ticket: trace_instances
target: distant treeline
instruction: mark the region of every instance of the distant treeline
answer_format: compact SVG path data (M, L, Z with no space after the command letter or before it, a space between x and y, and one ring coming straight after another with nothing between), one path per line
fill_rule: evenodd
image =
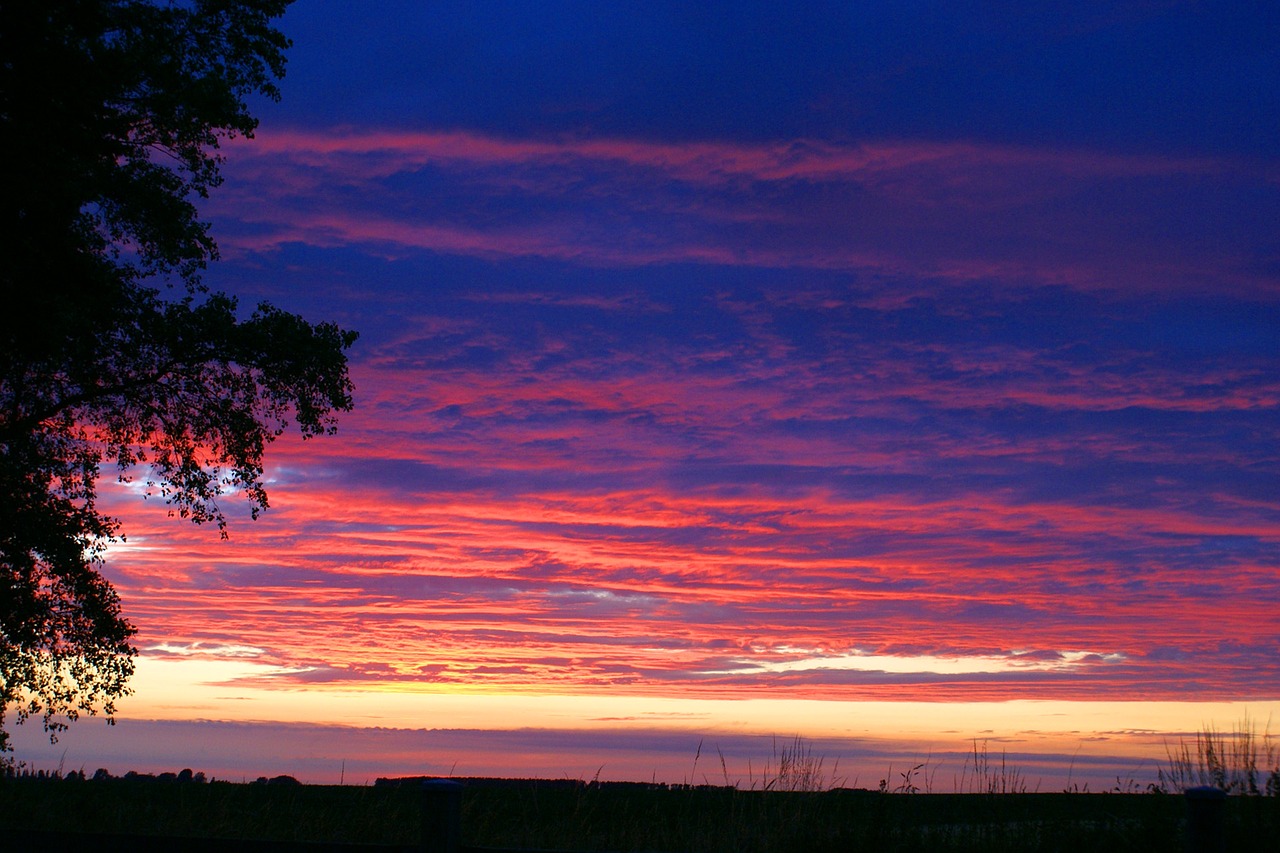
M449 781L456 782L468 787L502 789L536 787L549 790L574 790L582 788L586 784L582 780L570 779L547 779L480 777L448 777ZM418 787L426 782L438 780L442 777L424 776L411 776L407 777L377 777L373 786L398 788L405 787Z
M141 773L131 770L120 776L115 776L103 767L98 769L90 776L82 769L69 771L64 773L59 770L32 769L23 764L0 767L0 778L20 780L89 781L93 782L114 781L130 781L183 784L201 784L220 781L201 772L185 768L177 772ZM301 785L300 781L288 774L274 777L261 776L249 784L284 785Z
M671 783L631 781L608 781L561 778L553 779L533 778L469 777L449 776L448 781L457 782L468 788L504 790L516 790L533 789L552 791L574 791L597 790L629 791L732 790L733 786L720 785ZM437 781L445 777L421 776L403 777L380 777L375 779L374 786L395 788L420 786L426 782Z

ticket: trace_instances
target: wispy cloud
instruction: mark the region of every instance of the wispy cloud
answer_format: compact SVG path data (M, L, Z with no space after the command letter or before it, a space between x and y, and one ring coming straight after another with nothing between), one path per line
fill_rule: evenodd
M253 683L331 689L634 690L742 697L777 688L819 697L936 699L1249 697L1276 672L1280 639L1274 584L1280 515L1273 488L1278 397L1273 351L1238 341L1264 338L1271 316L1254 302L1100 298L1057 289L946 288L886 302L873 287L807 275L799 288L723 278L712 287L648 277L620 288L598 286L590 274L539 265L534 276L500 286L447 283L369 294L359 305L370 322L353 366L358 402L335 441L280 441L270 452L271 511L258 523L233 523L231 543L180 525L122 488L105 497L129 523L130 539L111 564L150 656L257 654ZM1228 317L1238 334L1223 346L1194 337L1210 314ZM1223 624L1248 626L1237 644L1223 644Z
M1274 235L1256 224L1257 204L1280 209L1280 192L1272 165L1248 160L1117 154L1079 149L1021 147L987 143L896 140L842 144L822 139L769 144L698 141L679 143L617 138L505 138L460 132L351 129L336 131L275 130L230 151L234 188L219 199L220 226L229 249L263 251L290 244L356 248L386 257L428 251L495 259L534 257L598 266L685 263L718 266L826 269L902 279L1057 284L1092 290L1131 292L1208 291L1229 280L1234 289L1274 294L1278 282L1258 260L1276 251ZM1248 197L1251 212L1229 213L1232 203ZM1195 205L1211 205L1218 215L1205 219ZM1220 237L1229 228L1236 244L1228 249Z

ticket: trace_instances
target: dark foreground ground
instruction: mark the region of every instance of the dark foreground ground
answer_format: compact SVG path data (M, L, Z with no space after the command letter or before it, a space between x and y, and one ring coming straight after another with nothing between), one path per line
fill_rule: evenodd
M668 851L672 853L765 853L789 851L1062 851L1091 853L1184 850L1187 806L1180 794L888 794L843 789L819 794L617 784L586 785L564 781L507 783L469 779L462 793L462 842L463 846L592 851ZM156 835L415 845L421 838L421 794L416 786L388 787L208 784L117 779L104 781L44 780L0 780L0 850L20 830L51 830ZM1237 797L1225 803L1225 849L1267 849L1280 835L1280 797Z

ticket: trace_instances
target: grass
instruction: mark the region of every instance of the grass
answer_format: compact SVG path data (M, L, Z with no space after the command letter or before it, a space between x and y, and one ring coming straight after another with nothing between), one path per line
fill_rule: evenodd
M572 783L561 781L495 786L473 783L463 790L463 845L547 850L650 851L713 853L790 853L794 851L1079 851L1099 852L1181 848L1184 798L1144 794L982 793L898 795L850 789L819 791L749 790L719 786ZM270 786L223 783L189 784L123 780L92 782L47 779L0 781L0 838L8 827L188 836L406 844L417 842L420 823L419 791L411 787ZM1237 797L1228 802L1228 839L1233 847L1255 843L1280 831L1280 798Z
M1002 752L997 763L989 754L985 740L980 747L974 739L972 753L966 760L956 787L957 791L990 795L1023 794L1027 793L1027 783L1021 772L1007 764L1006 755Z
M486 846L508 845L568 850L673 851L776 853L873 849L877 851L1078 850L1086 844L1093 851L1146 849L1179 846L1181 805L1178 798L1133 797L1113 800L1104 809L1095 797L1060 795L986 796L943 794L908 797L845 789L820 792L753 791L715 786L663 789L598 786L559 792L468 791L464 801L464 843Z
M773 742L771 758L758 772L749 760L747 780L731 780L723 754L717 749L723 787L741 788L750 791L820 792L843 786L846 780L838 775L838 759L828 773L825 757L814 752L811 744L797 735L792 741L779 744L776 737ZM703 747L700 741L695 758L694 770ZM702 783L710 784L705 774Z
M786 853L793 851L1079 851L1101 852L1183 848L1187 805L1177 791L1208 782L1236 794L1225 803L1227 847L1260 847L1280 834L1280 756L1269 729L1261 735L1247 719L1226 734L1207 726L1195 738L1171 747L1157 786L1120 786L1106 794L1029 792L1023 775L977 740L953 786L957 793L934 793L934 768L928 760L884 777L876 790L841 788L846 780L801 738L775 743L770 761L731 784L724 756L717 752L721 784L715 785L698 769L704 757L699 744L687 783L679 785L580 782L567 780L497 784L470 779L461 798L464 846L542 850L691 853ZM0 840L8 828L278 840L414 844L420 839L421 799L415 787L263 785L120 779L89 781L46 772L45 778L0 779Z
M349 786L267 786L219 782L182 784L139 780L77 781L53 779L0 780L0 838L4 827L110 833L310 841L366 841L376 843L412 843L418 841L420 802L411 792Z
M1159 771L1159 787L1169 791L1181 791L1198 786L1213 786L1235 795L1255 795L1280 796L1280 746L1270 732L1270 724L1259 737L1256 724L1246 716L1228 732L1222 732L1207 724L1197 733L1194 744L1182 738L1177 747L1166 747L1167 765Z

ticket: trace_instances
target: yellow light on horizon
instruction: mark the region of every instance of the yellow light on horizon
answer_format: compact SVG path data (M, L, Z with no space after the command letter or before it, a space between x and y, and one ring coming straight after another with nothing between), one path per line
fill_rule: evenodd
M271 683L287 671L252 660L190 657L179 660L142 656L133 683L135 694L120 703L121 717L138 719L300 723L405 729L450 729L665 730L715 734L753 734L814 738L861 738L918 743L927 748L954 749L974 740L992 739L1008 750L1100 754L1121 745L1161 758L1167 740L1196 732L1206 725L1227 731L1247 717L1264 727L1280 716L1280 702L1180 702L1013 700L1004 702L847 701L781 697L722 699L616 694L557 694L549 692L489 692L451 688L395 690L384 684L375 689Z

